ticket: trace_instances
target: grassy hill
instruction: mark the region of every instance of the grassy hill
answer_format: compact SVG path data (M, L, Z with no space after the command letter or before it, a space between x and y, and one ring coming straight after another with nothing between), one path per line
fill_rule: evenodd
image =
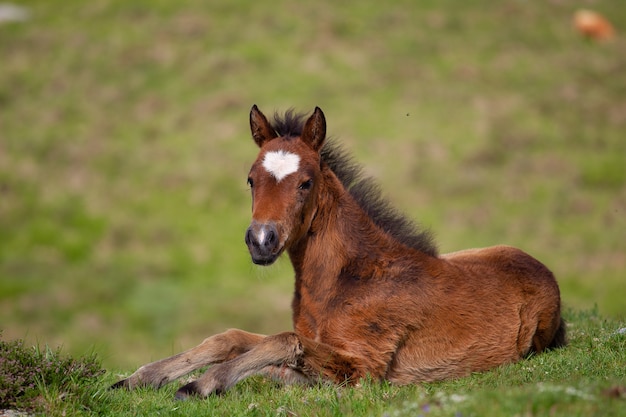
M250 217L246 173L257 151L249 135L248 112L254 102L264 111L323 108L331 131L380 182L387 195L399 208L434 231L442 252L502 243L520 247L550 266L559 280L565 305L575 310L596 306L601 315L620 321L625 318L626 227L626 37L626 10L620 0L584 2L609 16L619 30L614 42L598 43L582 38L570 25L575 8L570 2L479 1L315 2L310 3L233 1L97 0L86 2L21 1L30 15L26 21L0 24L0 326L5 338L64 347L71 354L96 351L107 368L128 369L194 345L208 335L232 326L267 334L290 328L291 267L286 259L270 269L252 267L242 238Z

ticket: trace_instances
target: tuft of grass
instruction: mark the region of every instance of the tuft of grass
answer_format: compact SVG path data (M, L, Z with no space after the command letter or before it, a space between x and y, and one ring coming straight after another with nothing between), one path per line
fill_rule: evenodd
M8 341L0 340L0 409L15 409L41 412L58 409L61 403L71 404L71 408L75 408L79 404L86 408L85 399L95 398L90 385L103 376L104 372L97 357L93 354L76 359L61 354L60 349L53 350L46 346L43 350L39 346L27 347L22 340Z

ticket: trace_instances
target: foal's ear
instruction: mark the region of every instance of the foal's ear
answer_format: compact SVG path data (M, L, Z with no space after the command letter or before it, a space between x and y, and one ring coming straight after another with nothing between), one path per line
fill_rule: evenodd
M316 107L313 113L306 122L301 135L301 139L316 151L320 150L324 142L326 135L326 124L325 117L322 111L319 107Z
M250 114L250 124L252 136L256 144L260 147L266 142L278 136L275 131L271 126L266 117L261 113L256 105L253 105Z

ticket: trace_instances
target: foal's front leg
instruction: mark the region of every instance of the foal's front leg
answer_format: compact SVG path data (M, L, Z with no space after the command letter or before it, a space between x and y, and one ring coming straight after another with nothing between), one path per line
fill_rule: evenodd
M231 329L224 332L207 338L199 345L182 353L151 363L142 366L129 377L114 384L111 388L127 388L131 389L138 386L150 386L158 388L166 384L205 366L230 360L252 349L263 340L265 336L246 332L236 329Z
M265 337L255 347L231 360L220 363L212 366L198 379L184 386L177 391L176 398L183 399L192 395L203 397L213 394L219 394L225 391L246 377L257 374L271 377L285 383L310 383L322 380L329 380L335 382L355 382L360 378L365 376L367 371L360 358L342 354L329 346L298 335L292 332L287 332Z

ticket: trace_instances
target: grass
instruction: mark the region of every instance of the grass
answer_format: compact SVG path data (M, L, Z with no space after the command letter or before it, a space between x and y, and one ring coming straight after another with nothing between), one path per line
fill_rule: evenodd
M56 414L58 410L52 405L58 402L65 402L83 404L92 400L86 393L90 392L89 386L104 374L96 357L91 355L75 359L71 357L62 355L58 348L55 352L48 347L42 350L37 345L30 349L26 347L21 339L16 341L0 341L0 410L7 409L17 409L31 411L42 411Z
M181 383L173 383L159 390L141 389L134 391L108 390L108 386L120 377L116 372L100 373L97 360L92 356L69 361L82 366L66 366L69 360L58 353L52 355L35 349L28 351L20 344L17 356L23 357L24 370L36 374L34 380L41 381L32 387L27 396L13 396L14 401L34 413L43 411L48 415L100 415L123 416L143 415L288 416L492 416L588 416L592 415L619 416L626 411L626 331L624 323L602 317L597 311L568 311L569 347L534 356L515 364L503 366L491 371L452 381L400 387L366 380L355 387L322 385L309 388L301 386L283 386L255 377L242 381L222 396L182 401L174 401L174 393ZM31 370L44 360L55 370L52 376ZM8 353L16 357L12 350L3 349L0 361ZM1 376L6 376L4 368L0 367ZM7 399L2 397L4 407Z
M7 339L23 339L26 344L60 346L72 356L96 351L105 368L127 370L193 346L208 335L233 327L270 334L290 328L291 268L286 259L270 270L252 267L242 238L250 216L245 174L257 151L249 136L247 113L254 102L266 113L291 107L308 111L318 104L327 116L330 130L380 182L388 197L402 210L434 231L442 252L503 243L519 246L552 268L560 283L564 304L575 311L598 307L601 316L620 321L625 319L626 214L625 76L626 39L618 29L626 26L626 11L619 0L602 0L586 4L609 16L619 31L615 42L600 44L583 39L570 27L574 7L567 2L480 1L452 2L319 2L303 5L239 1L94 0L89 2L28 0L19 3L30 11L29 21L0 24L0 323Z

